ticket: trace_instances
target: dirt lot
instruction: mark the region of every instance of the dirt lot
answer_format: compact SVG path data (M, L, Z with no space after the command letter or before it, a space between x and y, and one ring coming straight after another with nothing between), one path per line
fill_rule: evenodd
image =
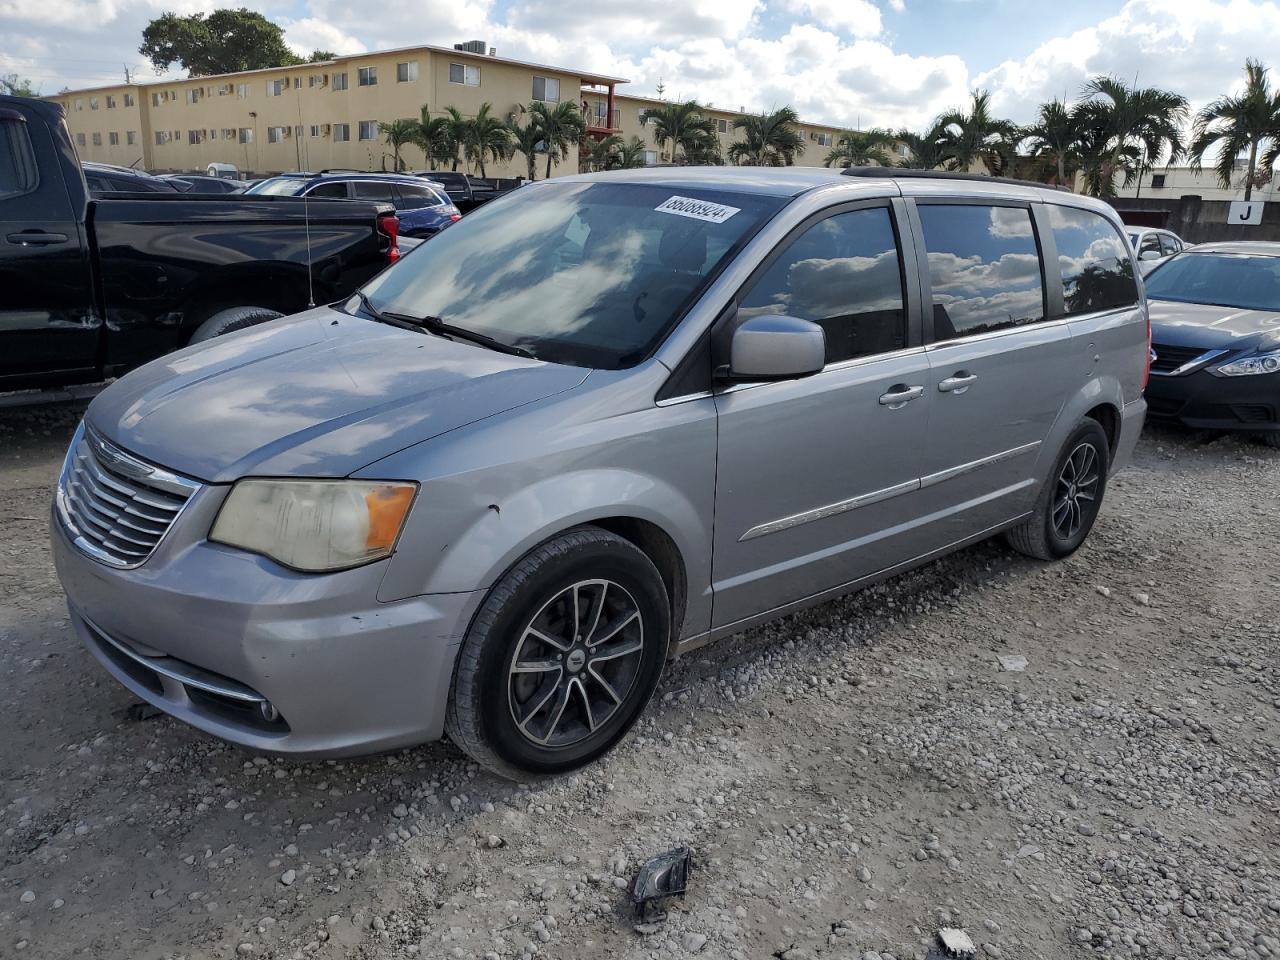
M0 689L6 721L0 744L0 957L179 958L228 957L703 957L883 960L923 957L939 924L965 926L985 956L1015 958L1105 956L1280 957L1280 624L1276 604L1280 453L1237 441L1149 431L1131 468L1115 480L1092 541L1068 563L1040 566L987 543L878 588L703 650L670 668L644 722L605 763L559 782L519 787L480 773L446 743L355 762L296 764L245 754L164 717L140 719L132 698L99 669L71 634L46 545L46 516L56 470L79 409L66 407L0 414ZM642 858L682 842L697 852L691 896L664 923L637 931L624 909L624 883ZM1002 670L999 656L1026 656L1025 671Z

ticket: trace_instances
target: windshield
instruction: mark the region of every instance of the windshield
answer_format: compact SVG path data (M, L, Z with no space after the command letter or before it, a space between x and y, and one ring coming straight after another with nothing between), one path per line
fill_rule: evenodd
M280 177L265 180L258 183L246 190L245 194L287 196L297 196L310 181L302 178L290 177Z
M363 289L377 310L413 318L434 317L446 323L525 350L542 360L609 369L629 367L645 358L675 324L717 272L786 200L782 199L689 188L595 181L533 184L481 208L422 246L411 258L379 275Z
M1180 302L1211 304L1244 309L1280 310L1280 258L1216 253L1185 253L1172 259L1147 276L1145 283L1148 298Z

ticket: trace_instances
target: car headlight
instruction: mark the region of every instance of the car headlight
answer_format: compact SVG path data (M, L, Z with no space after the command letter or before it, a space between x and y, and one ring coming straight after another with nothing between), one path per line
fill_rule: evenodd
M305 572L322 572L350 568L383 558L391 554L418 488L417 483L396 481L248 479L237 482L221 507L210 534L209 540L264 555L286 566Z
M1280 352L1267 352L1247 356L1216 367L1214 372L1230 377L1269 374L1280 372Z

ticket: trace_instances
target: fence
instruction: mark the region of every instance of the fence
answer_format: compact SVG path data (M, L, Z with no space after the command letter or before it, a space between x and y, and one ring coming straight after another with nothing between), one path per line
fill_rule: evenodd
M1280 203L1267 203L1264 209L1262 223L1255 226L1228 223L1229 201L1205 200L1196 195L1185 195L1177 198L1115 198L1109 201L1129 225L1167 228L1189 243L1248 240L1259 241L1280 241Z

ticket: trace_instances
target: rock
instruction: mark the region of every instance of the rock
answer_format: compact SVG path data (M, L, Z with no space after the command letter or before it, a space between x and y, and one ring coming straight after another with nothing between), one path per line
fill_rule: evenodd
M694 953L699 951L703 948L707 941L707 937L703 934L692 932L686 932L681 941L683 949L687 952Z
M255 949L253 944L248 942L241 942L237 947L237 953L242 956L252 955Z
M859 867L857 871L857 877L860 882L865 883L869 883L872 878L872 873L865 865Z
M21 903L28 904L33 902L37 898L33 890L26 890L21 894L20 899Z
M402 802L394 807L392 812L394 817L399 818L407 817L408 809Z
M999 655L998 659L1001 669L1006 672L1023 672L1029 664L1028 658L1025 655L1017 654L1015 655Z
M1112 592L1107 586L1098 585L1095 589L1098 594L1105 598L1111 598Z
M1198 909L1193 901L1189 900L1185 900L1182 906L1182 912L1185 916L1193 918L1198 916Z
M490 834L486 840L486 846L490 849L497 849L504 846L504 840L500 837L494 834Z
M295 881L297 875L295 869L288 869L280 877L280 883L286 886L291 886Z

